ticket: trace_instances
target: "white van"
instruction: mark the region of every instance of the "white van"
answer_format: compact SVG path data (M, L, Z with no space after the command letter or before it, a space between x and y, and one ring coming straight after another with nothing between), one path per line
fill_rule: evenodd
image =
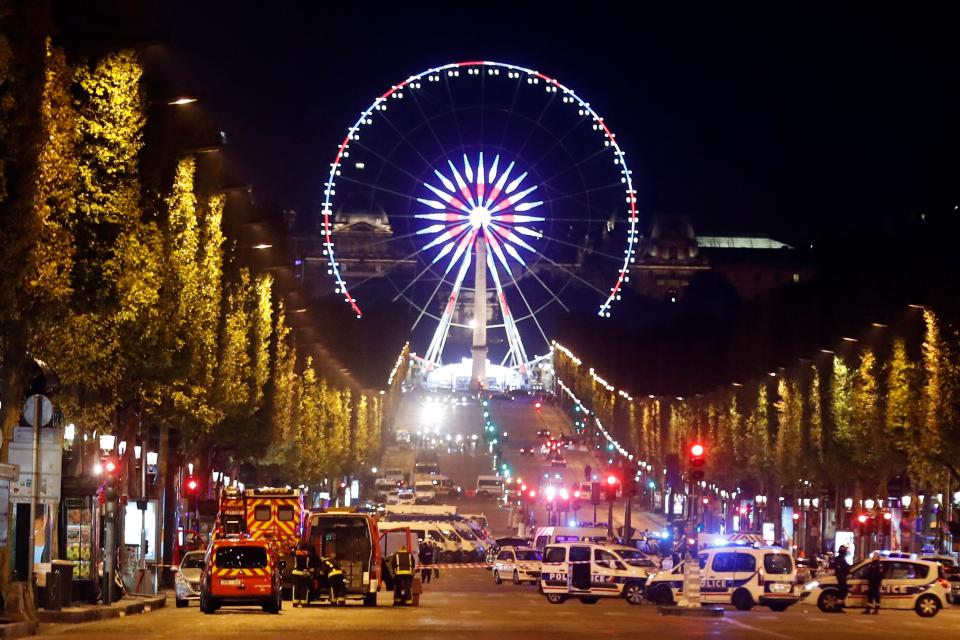
M701 551L698 555L700 570L700 597L702 603L731 604L739 610L748 610L757 605L767 606L774 611L784 611L800 599L800 589L797 583L797 571L791 554L780 547L764 546L755 547L721 546ZM647 582L647 597L653 602L663 605L672 604L683 591L683 562L676 567L656 574Z
M604 527L562 527L550 526L537 528L534 537L534 547L542 551L549 544L569 542L604 542L608 540L608 530Z
M585 542L569 542L549 545L544 550L541 566L540 590L552 604L560 604L571 598L578 598L585 604L594 604L604 597L623 597L631 606L643 603L645 588L649 575L645 569L626 563L613 549L600 544Z
M393 491L398 489L398 485L397 481L380 478L375 481L375 491L376 499L381 501L385 500L388 494Z
M435 488L433 482L429 480L417 480L414 485L415 504L431 504L435 501L436 495Z
M503 478L497 475L482 475L477 478L476 491L477 495L482 496L487 496L500 497L504 495L504 489Z
M438 562L455 562L463 559L463 550L455 541L444 535L434 522L425 522L381 521L378 525L379 529L384 531L407 528L417 536L418 542L429 540L439 545L442 550L439 558L434 559Z

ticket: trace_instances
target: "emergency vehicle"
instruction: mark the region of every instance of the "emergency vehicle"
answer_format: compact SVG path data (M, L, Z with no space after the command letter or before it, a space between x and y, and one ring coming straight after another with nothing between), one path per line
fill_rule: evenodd
M542 551L547 545L555 543L588 541L593 542L603 542L608 540L608 531L606 527L567 527L549 526L537 528L534 535L534 547Z
M790 553L780 547L768 546L750 546L727 542L723 540L720 545L700 551L697 558L700 568L700 597L702 603L731 604L739 610L751 610L755 605L767 606L774 611L783 611L800 600L796 567ZM650 578L646 586L648 599L660 605L672 604L683 594L684 568L687 560L669 570L660 572Z
M347 600L361 600L365 606L376 606L378 591L381 579L382 561L379 530L376 518L369 514L358 513L349 508L310 512L303 540L312 547L317 558L324 557L336 560L344 572L346 595ZM311 588L311 600L321 601L329 595L321 590L319 582L315 581Z
M881 558L884 571L881 586L881 607L887 609L912 609L921 617L934 617L947 603L947 595L950 590L950 585L939 562L902 558ZM807 604L816 604L821 611L830 612L838 610L839 590L835 576L825 576L804 585L801 597ZM870 560L854 565L848 577L848 594L845 601L845 608L865 607L867 597L866 573Z
M280 562L274 546L266 540L255 540L245 535L232 535L212 541L206 553L200 585L200 607L203 613L212 614L223 606L261 606L264 612L279 613L282 607L282 574Z
M566 542L546 546L541 565L540 590L551 604L560 604L571 598L579 598L583 604L595 604L603 597L622 597L631 605L642 604L649 574L645 569L628 563L618 556L615 550L602 544L586 542Z
M288 487L271 487L249 488L242 491L235 487L226 487L221 491L218 514L214 531L214 538L242 534L248 535L252 540L264 540L273 545L284 567L283 573L285 591L292 587L293 555L303 532L305 514L302 490Z

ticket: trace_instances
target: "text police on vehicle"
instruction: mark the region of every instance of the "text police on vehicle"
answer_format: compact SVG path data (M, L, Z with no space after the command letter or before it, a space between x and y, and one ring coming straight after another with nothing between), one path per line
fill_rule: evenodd
M703 603L730 604L741 610L748 610L759 604L775 611L782 611L798 601L800 596L796 581L796 569L791 555L784 549L777 547L751 547L734 545L711 548L700 552L697 559L700 567L700 598ZM684 562L670 570L661 572L651 577L647 583L647 595L650 600L660 604L672 604L683 592Z
M880 604L881 608L896 609L912 609L921 617L933 617L947 602L950 584L945 578L942 568L938 562L897 558L882 558L881 562L883 567ZM829 612L839 610L839 588L835 576L824 576L803 586L802 597L805 603L816 604L822 611ZM844 603L847 608L867 606L867 588L866 571L870 562L866 561L858 564L851 569L848 579L848 594Z
M594 604L602 597L622 597L631 605L642 604L645 585L648 578L648 572L643 568L624 560L615 549L596 543L571 543L546 545L541 566L540 589L550 603L559 604L572 597L579 598L584 604Z

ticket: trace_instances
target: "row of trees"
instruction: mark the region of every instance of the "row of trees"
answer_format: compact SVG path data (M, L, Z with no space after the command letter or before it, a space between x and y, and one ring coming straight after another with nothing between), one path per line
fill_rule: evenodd
M554 349L557 376L590 408L619 443L639 459L662 470L666 452L682 452L694 441L703 441L709 449L707 480L726 490L742 489L776 497L821 491L859 497L887 497L890 482L901 477L904 491L940 493L947 485L949 472L960 481L953 465L960 454L960 336L955 328L945 327L933 309L914 309L898 328L874 326L862 340L846 339L842 348L767 374L758 379L733 384L690 398L636 397L618 392L564 349Z
M22 405L24 364L30 356L44 361L58 374L63 387L57 399L66 421L75 423L80 440L107 431L131 442L142 424L178 429L182 449L190 460L220 451L219 465L246 462L270 466L275 479L310 483L354 469L379 449L382 402L379 393L336 387L317 373L314 361L301 357L269 274L257 275L238 264L223 233L224 194L201 189L195 157L176 158L166 197L146 198L139 171L147 116L142 64L135 51L112 52L95 59L71 59L48 38L17 37L31 17L4 7L0 17L0 203L4 218L0 233L0 286L5 303L0 308L0 387L4 442L8 443Z

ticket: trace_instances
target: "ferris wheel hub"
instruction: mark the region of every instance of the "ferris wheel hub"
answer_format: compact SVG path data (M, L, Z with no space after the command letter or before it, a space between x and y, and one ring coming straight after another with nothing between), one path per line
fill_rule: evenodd
M488 227L491 221L491 211L485 206L476 206L469 211L469 221L472 228L476 230Z

